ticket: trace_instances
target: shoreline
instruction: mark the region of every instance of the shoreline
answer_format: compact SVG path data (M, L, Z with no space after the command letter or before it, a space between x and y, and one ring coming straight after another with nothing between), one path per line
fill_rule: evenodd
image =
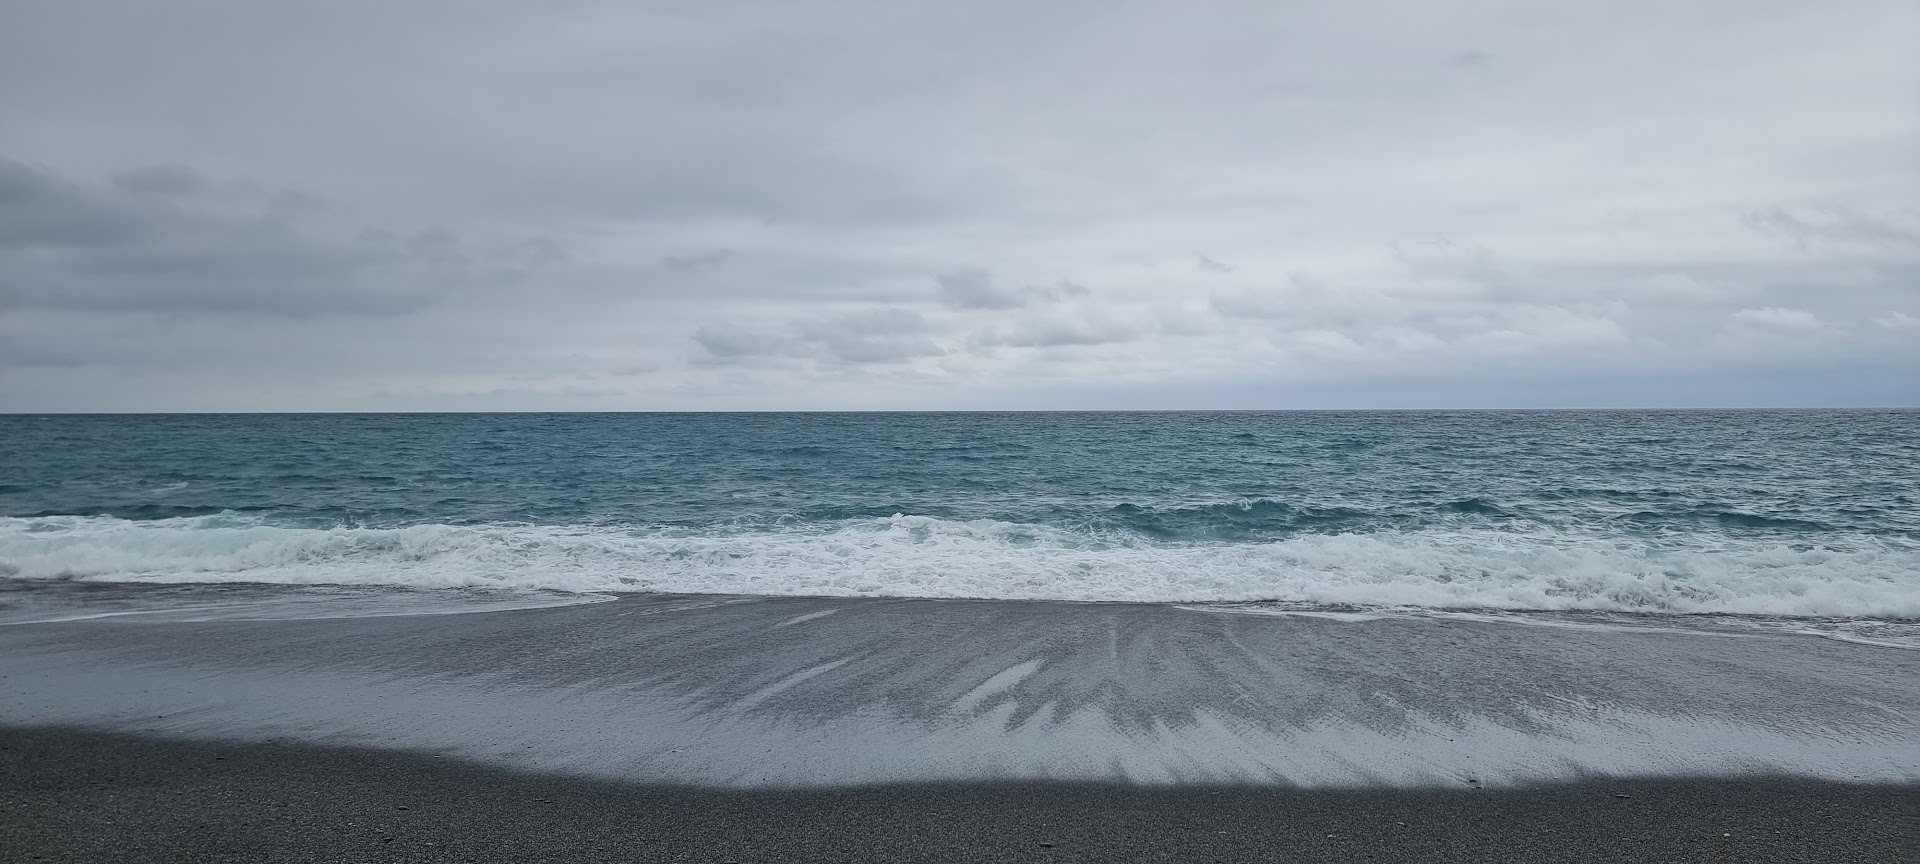
M111 618L140 618L162 623L301 621L503 613L636 600L700 602L715 598L832 603L904 602L1042 604L1069 606L1153 607L1218 614L1311 618L1356 622L1386 619L1467 621L1492 624L1707 636L1795 635L1898 650L1920 650L1920 617L1713 611L1669 611L1488 606L1434 606L1263 599L1181 599L1161 600L813 593L744 594L661 590L578 590L469 587L437 588L398 585L253 582L197 582L167 583L95 581L9 580L0 576L0 599L26 600L43 606L0 607L0 627L57 624ZM1842 629L1851 626L1903 628L1894 640L1857 637ZM130 605L138 608L93 611L103 602Z
M1710 780L1592 779L1506 789L1318 790L1226 785L1147 787L1092 783L998 782L893 784L826 789L725 790L609 782L481 767L456 760L365 749L179 741L51 728L0 728L0 847L20 861L246 861L591 862L614 861L1255 861L1590 862L1623 860L1869 862L1909 861L1920 846L1920 784L1865 785L1782 778Z
M1226 784L1324 788L1517 787L1592 777L1713 778L1770 775L1843 782L1920 783L1920 654L1795 635L1759 633L1728 639L1644 629L1525 627L1452 617L1335 620L1319 617L1229 614L1141 604L650 595L589 604L467 615L163 622L135 617L0 627L0 727L60 727L190 740L364 747L628 783L742 789L1023 780L1164 786Z

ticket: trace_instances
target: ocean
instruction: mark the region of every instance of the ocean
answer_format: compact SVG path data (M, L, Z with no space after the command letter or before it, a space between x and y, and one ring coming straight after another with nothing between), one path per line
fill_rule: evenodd
M1611 785L1623 780L1835 785L1912 790L1920 765L1920 411L11 416L0 426L0 734L7 752L119 752L125 746L256 747L271 784L331 783L282 764L317 746L358 766L403 758L660 790L897 790L1111 788L1560 792L1611 826L1623 794L1667 808L1674 792ZM93 756L44 769L95 788ZM1763 836L1805 809L1780 803ZM381 814L394 811L384 782L368 786Z
M1920 410L1817 411L1491 411L1413 412L217 415L0 416L0 599L17 611L90 584L284 586L454 604L516 598L535 605L632 593L1040 599L1205 604L1273 614L1530 614L1797 626L1828 635L1909 644L1920 629Z

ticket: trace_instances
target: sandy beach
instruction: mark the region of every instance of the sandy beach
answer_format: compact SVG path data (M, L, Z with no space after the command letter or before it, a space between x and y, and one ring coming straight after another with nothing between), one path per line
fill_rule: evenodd
M486 769L442 759L368 750L271 745L190 744L91 732L0 731L6 860L60 862L576 862L989 861L1820 862L1904 862L1920 848L1920 793L1910 786L1863 786L1785 779L1730 781L1601 780L1494 791L1459 789L1310 791L1259 787L1167 787L1041 783L906 784L841 789L736 791L622 784Z
M1798 635L1654 626L1245 614L1170 605L655 595L560 607L475 613L263 620L196 620L194 611L0 627L9 847L46 860L1162 860L1741 860L1898 861L1920 846L1920 653Z

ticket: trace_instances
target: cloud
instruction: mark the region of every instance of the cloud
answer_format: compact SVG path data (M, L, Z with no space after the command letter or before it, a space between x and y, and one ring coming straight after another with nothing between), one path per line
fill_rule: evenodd
M1025 289L1025 293L1030 297L1042 302L1058 302L1092 296L1092 290L1086 286L1069 280L1063 280L1051 285L1039 286L1031 286Z
M715 358L728 359L785 355L793 352L794 342L786 337L756 331L736 326L723 324L703 326L695 332L694 339L707 354Z
M1426 302L1404 296L1413 286L1409 284L1355 284L1289 272L1281 280L1212 294L1208 304L1215 313L1232 318L1283 319L1326 321L1344 321L1370 316L1378 320L1397 320L1416 303L1425 306ZM1368 276L1366 281L1374 281L1377 277Z
M942 303L954 309L982 309L993 310L1017 308L1026 304L1027 299L1018 293L997 288L990 273L982 268L966 268L937 276L936 281L939 287L938 295Z
M929 337L927 321L918 313L907 309L881 308L799 323L797 328L803 339L821 349L832 359L847 363L898 363L918 357L942 354L945 350Z
M1724 285L1708 282L1688 273L1672 272L1660 272L1652 275L1630 289L1635 296L1651 300L1686 304L1709 303L1726 299L1739 292Z
M1470 49L1456 52L1449 56L1446 61L1447 65L1459 69L1473 69L1481 67L1491 62L1493 58L1491 54L1478 50Z
M1920 210L1895 211L1882 214L1870 214L1841 204L1823 203L1800 208L1774 207L1749 212L1745 218L1748 224L1757 229L1790 237L1804 252L1812 242L1847 244L1892 250L1920 250Z
M1545 349L1587 348L1621 343L1627 340L1626 332L1620 323L1607 315L1552 306L1519 306L1503 310L1502 319L1492 328L1475 335L1473 340L1503 351L1539 351Z
M1804 310L1773 307L1743 308L1733 313L1732 317L1738 322L1766 327L1789 329L1815 329L1822 326L1822 322L1813 314Z
M1221 274L1232 273L1237 268L1204 255L1196 255L1195 260L1198 267L1204 271Z
M1031 285L1015 290L998 287L989 271L982 268L966 268L937 276L938 298L945 307L956 310L1004 311L1018 309L1035 304L1053 304L1092 296L1092 289L1068 279L1045 285Z
M1311 329L1290 332L1275 340L1287 346L1303 349L1308 353L1324 357L1333 356L1350 356L1359 354L1364 350L1360 344L1351 337L1337 330L1323 329Z
M1417 328L1394 326L1378 328L1374 334L1374 340L1399 352L1408 353L1438 350L1446 347L1446 343L1431 333Z
M365 230L350 238L331 237L296 220L293 215L319 206L308 196L285 190L263 192L242 184L218 184L182 166L162 166L129 172L102 186L76 183L17 161L0 161L0 306L76 308L224 315L391 315L417 310L462 285L512 278L519 262L475 261L463 239L444 229L428 229L404 236ZM535 246L535 258L552 254L550 246Z
M802 358L848 364L890 364L945 353L945 349L931 338L927 319L910 309L876 308L827 317L796 321L779 331L771 332L730 324L702 326L693 336L710 361L725 363L776 357Z
M7 410L520 408L1263 407L1463 404L1920 403L1920 346L1908 335L1920 265L1911 39L1920 11L1902 0L1648 6L1626 17L1604 4L1558 3L1549 15L1515 17L1512 0L1455 3L1209 0L1203 14L1166 4L898 4L861 0L801 4L421 3L341 6L316 16L289 5L210 0L164 11L137 0L0 3L0 179L0 402Z
M668 255L661 260L661 266L668 271L683 273L693 272L711 269L726 263L731 256L727 250L716 250L696 254L684 255Z
M1143 335L1140 329L1122 322L1107 320L1092 320L1058 317L1028 317L1013 324L984 331L972 337L972 344L983 347L1048 348L1067 346L1091 346L1132 341Z

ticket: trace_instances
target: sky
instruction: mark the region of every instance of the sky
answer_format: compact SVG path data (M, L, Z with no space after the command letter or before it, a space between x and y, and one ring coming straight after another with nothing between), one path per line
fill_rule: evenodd
M649 2L12 0L0 5L0 412L123 411L1202 409L1920 405L1920 5L1907 0L1378 0Z

